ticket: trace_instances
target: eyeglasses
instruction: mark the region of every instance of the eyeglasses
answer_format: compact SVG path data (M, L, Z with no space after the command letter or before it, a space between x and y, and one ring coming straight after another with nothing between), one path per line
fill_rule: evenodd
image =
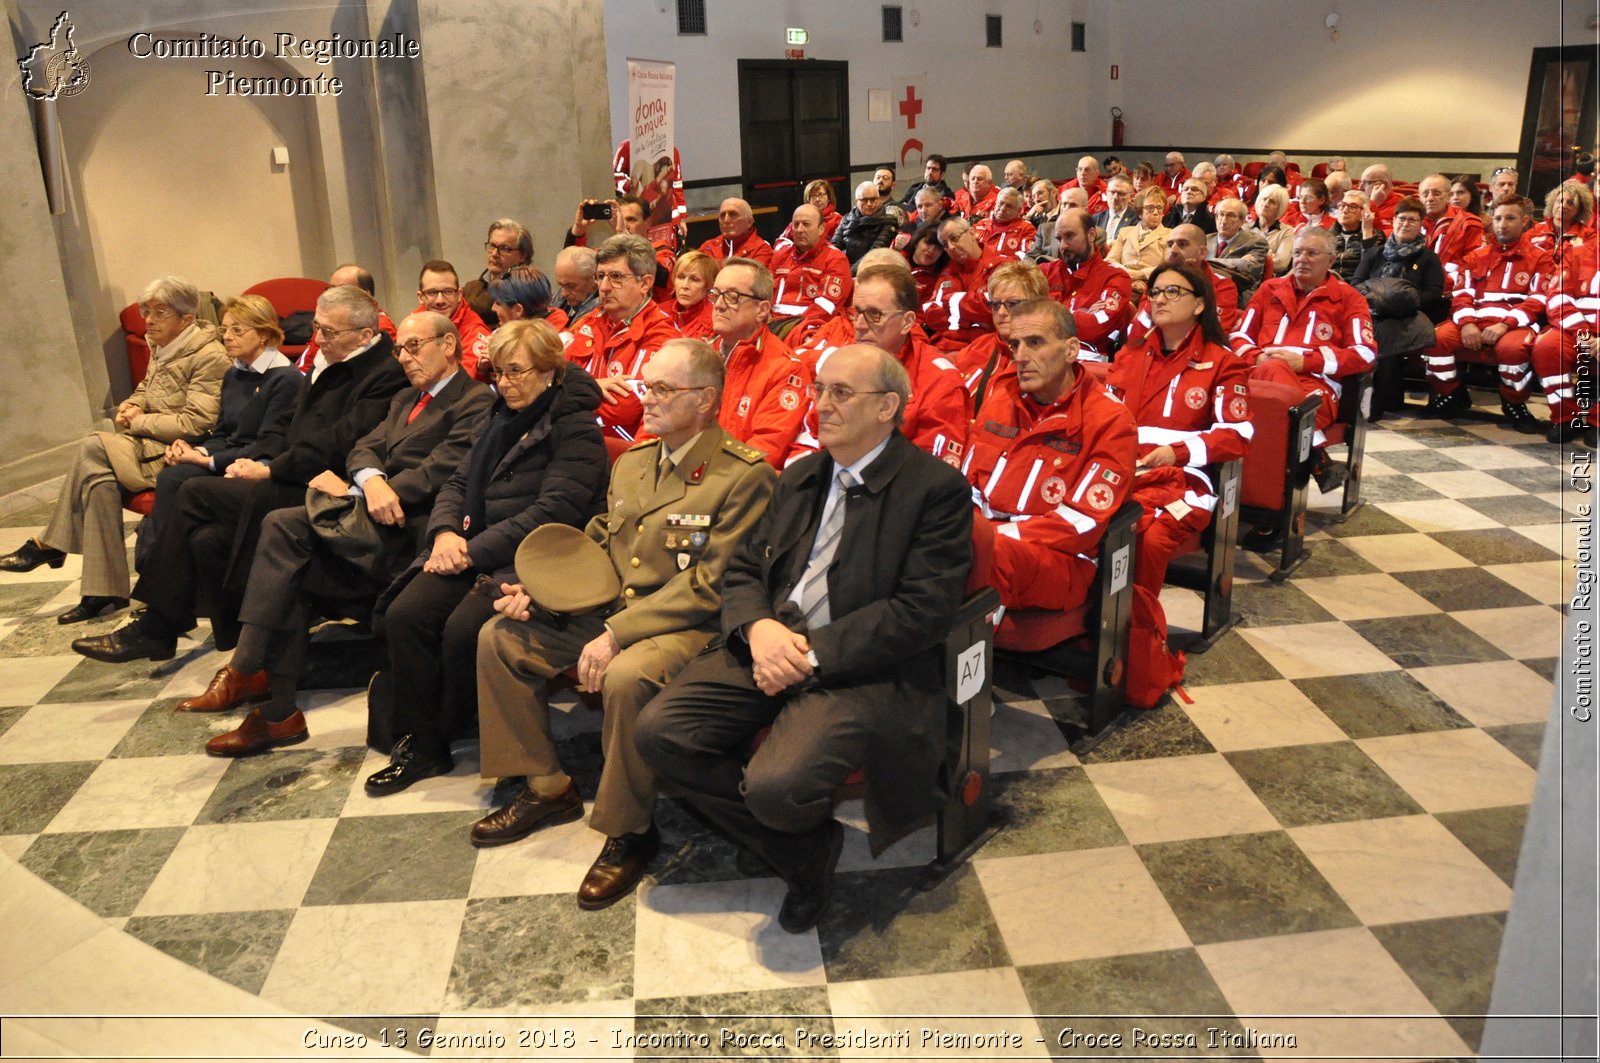
M1376 179L1363 179L1358 183L1363 186L1376 186L1385 184L1384 180Z
M969 233L971 229L963 229L957 232L938 235L938 241L941 246L947 249L957 243Z
M141 305L138 312L140 317L146 321L155 320L159 321L176 315L174 311L167 307L150 307Z
M857 197L855 202L864 204L881 202L881 196L872 196L870 197Z
M364 331L360 328L333 328L323 323L319 322L313 321L313 331L319 333L328 338L333 338L345 333Z
M734 289L726 289L710 288L706 294L707 299L714 305L724 305L736 309L744 299L756 300L760 298L755 293L742 291Z
M1513 168L1507 167L1500 167L1492 170L1491 178L1500 176L1505 174L1517 172Z
M497 252L507 255L517 253L522 249L517 245L504 245L495 243L491 241L485 243L485 250Z
M439 288L427 289L419 291L419 296L425 300L431 300L445 298L459 293L460 289L456 287Z
M427 344L443 338L443 334L438 334L429 337L412 339L395 345L401 350L415 357L423 347Z
M858 308L852 307L847 309L846 313L853 322L858 318L865 320L869 326L876 327L892 314L910 313L912 311L894 310L884 310L872 308Z
M248 334L255 330L251 327L236 325L226 326L220 326L219 331L222 335L233 338L238 338Z
M1291 254L1291 258L1320 257L1331 257L1332 252L1310 248L1294 248Z
M495 367L491 371L495 379L508 379L519 384L525 376L537 371L535 367L508 367L501 368Z
M1194 290L1177 285L1165 285L1167 286L1149 288L1147 294L1152 301L1159 299L1166 300L1173 300L1185 295L1192 296L1197 294Z
M821 401L824 396L837 405L845 405L858 395L869 394L886 394L885 390L868 390L858 391L846 385L840 384L825 384L819 381L812 384L810 390L814 401Z
M644 383L644 391L649 395L660 401L670 400L675 394L688 391L705 390L709 385L678 387L670 385L662 381Z
M986 297L985 302L992 312L996 312L1003 309L1009 314L1014 312L1016 308L1026 300L1020 299L1016 299L998 300Z
M603 271L596 274L597 282L605 282L614 286L623 284L636 279L636 275L630 272L616 271Z

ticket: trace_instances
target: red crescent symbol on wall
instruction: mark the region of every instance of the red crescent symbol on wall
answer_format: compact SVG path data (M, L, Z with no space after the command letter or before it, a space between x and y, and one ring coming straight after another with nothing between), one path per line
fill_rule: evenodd
M903 143L899 159L901 166L905 164L907 155L913 147L920 153L923 151L923 143L919 140L915 138L909 138Z

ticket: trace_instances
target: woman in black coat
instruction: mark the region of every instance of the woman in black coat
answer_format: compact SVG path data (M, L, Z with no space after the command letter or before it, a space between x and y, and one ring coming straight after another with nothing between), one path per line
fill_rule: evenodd
M1396 205L1392 235L1364 255L1353 276L1353 282L1369 301L1379 357L1370 419L1377 422L1385 410L1401 409L1404 405L1403 364L1407 355L1433 346L1435 325L1446 320L1450 303L1444 292L1445 271L1437 255L1429 248L1422 229L1424 208L1419 198L1407 196Z
M390 765L366 780L368 794L396 793L418 780L452 769L449 741L476 716L476 647L479 628L492 617L500 583L515 583L514 555L523 538L536 526L556 522L580 528L604 506L610 464L595 414L601 402L600 388L586 372L566 361L558 333L543 319L503 324L490 339L488 354L500 393L469 455L440 491L427 524L425 549L387 591L378 605L388 646L394 734L406 736L395 743Z

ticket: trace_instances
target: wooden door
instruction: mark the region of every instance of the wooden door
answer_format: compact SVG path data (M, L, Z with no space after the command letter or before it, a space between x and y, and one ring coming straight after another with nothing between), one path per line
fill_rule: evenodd
M849 172L848 63L812 60L739 60L741 157L744 197L757 212L757 229L770 241L784 230L807 182L826 178L833 186L842 213L850 208Z

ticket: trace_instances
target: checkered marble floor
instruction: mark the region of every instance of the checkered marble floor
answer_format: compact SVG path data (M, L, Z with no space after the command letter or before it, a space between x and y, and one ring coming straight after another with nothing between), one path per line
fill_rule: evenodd
M496 1057L625 1058L667 1055L722 1054L924 1058L1098 1055L1456 1059L1471 1055L1480 1037L1552 688L1576 533L1559 450L1483 423L1397 420L1369 434L1364 508L1344 525L1331 522L1334 500L1314 496L1310 559L1287 584L1271 584L1254 555L1239 554L1236 629L1190 663L1185 697L1143 716L1082 760L1068 751L1049 708L1073 695L1061 682L999 671L993 778L1010 824L940 888L921 894L910 881L934 847L928 830L871 859L858 802L842 807L848 835L834 906L817 931L791 937L775 925L782 884L737 873L730 848L669 799L661 804L664 854L638 895L598 914L578 911L572 896L600 841L581 821L499 850L473 850L465 829L491 802L471 744L458 746L457 770L390 799L368 799L358 782L384 760L364 748L363 643L321 640L304 704L313 738L301 747L234 763L204 756L201 742L237 719L174 714L174 702L201 689L223 658L206 641L181 641L175 662L106 666L71 654L70 638L113 628L124 616L62 629L52 617L77 600L76 565L0 579L0 852L127 935L278 1006L376 1037L381 1028L506 1036ZM568 702L558 715L567 762L588 794L598 773L597 715ZM48 518L41 506L0 520L0 550L10 550ZM1175 630L1197 625L1199 597L1173 588L1163 595ZM885 1035L879 1047L797 1042L795 1027L846 1036ZM936 1037L1004 1033L1020 1039L978 1052ZM720 1044L722 1032L782 1035L783 1047ZM1134 1032L1195 1036L1195 1049L1134 1043ZM95 1000L58 999L33 1010L93 1013ZM1294 1049L1249 1040L1244 1031L1295 1038ZM571 1050L532 1041L574 1030ZM679 1046L704 1032L710 1048Z

